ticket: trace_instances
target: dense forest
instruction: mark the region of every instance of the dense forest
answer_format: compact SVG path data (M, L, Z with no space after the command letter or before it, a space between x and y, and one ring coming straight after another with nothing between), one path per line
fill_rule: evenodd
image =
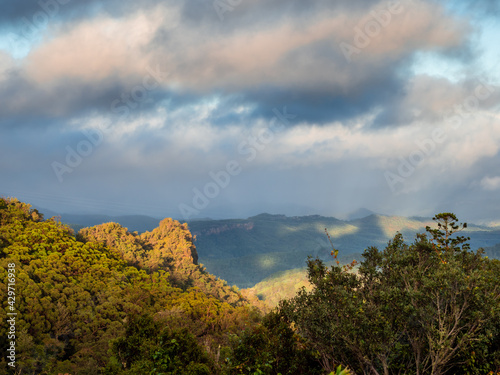
M2 302L0 330L0 374L328 374L500 374L500 261L488 259L482 250L471 251L466 238L458 234L463 227L452 213L435 215L436 226L417 236L410 244L398 233L383 250L373 247L366 248L361 263L341 264L336 261L339 252L332 246L333 266L327 266L322 260L310 258L307 265L308 287L270 311L253 295L239 290L207 272L198 260L194 239L187 226L171 219L165 219L153 230L138 235L113 222L83 229L76 233L56 218L46 219L29 205L12 198L0 198L0 297Z

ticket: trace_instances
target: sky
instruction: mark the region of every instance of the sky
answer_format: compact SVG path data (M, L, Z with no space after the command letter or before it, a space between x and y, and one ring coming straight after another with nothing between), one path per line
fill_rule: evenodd
M404 0L400 1L332 0L160 0L64 0L0 1L0 196L15 197L32 205L62 213L138 214L187 220L195 218L242 218L265 212L289 215L320 215L341 217L362 207L385 215L431 216L439 212L453 212L463 221L487 222L500 220L500 48L500 3L487 0Z

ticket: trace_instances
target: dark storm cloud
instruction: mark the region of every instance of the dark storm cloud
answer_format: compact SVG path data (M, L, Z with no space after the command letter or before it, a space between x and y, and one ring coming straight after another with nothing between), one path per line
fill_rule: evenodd
M218 23L213 20L214 14L206 3L200 3L199 7L184 6L184 18L190 20L193 29L212 30L207 39L214 47L200 43L199 52L177 54L173 66L174 76L184 76L193 88L197 87L208 92L218 90L229 96L236 95L255 109L253 113L257 117L272 116L272 108L286 106L297 108L305 122L322 123L349 119L357 115L364 114L375 108L383 108L384 112L376 124L392 125L399 108L390 108L404 96L411 76L410 68L416 52L430 48L452 59L467 62L471 60L472 54L462 33L467 32L459 25L453 25L451 21L442 22L438 12L430 7L414 10L422 15L420 19L410 13L414 11L410 8L399 17L410 17L409 27L400 19L391 24L392 29L370 40L369 48L357 50L351 62L340 47L341 42L353 43L356 32L356 23L368 14L366 4L311 2L288 2L274 1L260 7L261 2L242 3L234 7L233 11L225 13L224 20ZM275 49L284 49L282 55L272 64L258 63L274 53L271 46L264 47L256 53L246 55L246 47L253 36L266 29L279 40L280 35L277 31L281 27L289 27L294 31L304 29L304 34L290 35L290 39L275 43ZM175 39L168 33L157 33L155 48L164 49L165 55L177 48ZM340 20L333 18L330 24L326 23L316 30L312 26L319 15L330 14L335 17L341 14L345 11L343 24L334 25ZM228 43L233 47L234 56L243 55L239 60L231 61L226 58L230 49ZM315 32L319 34L306 42L294 43L294 39L306 38ZM234 29L235 34L224 34L224 28ZM398 40L400 34L407 33L407 41ZM242 45L235 43L241 33ZM274 44L270 36L269 45ZM255 24L263 25L260 30ZM245 29L247 20L250 27Z
M363 0L356 1L344 0L335 1L321 0L316 1L306 0L261 0L233 2L233 7L226 1L189 0L183 3L182 11L183 21L193 26L209 26L212 30L226 32L231 29L235 30L243 28L256 28L269 27L290 18L299 19L305 24L318 17L318 14L327 12L331 13L352 12L361 12L367 8L383 1ZM224 8L224 4L229 5Z
M43 87L32 82L16 72L11 72L7 78L0 87L0 100L2 104L0 108L0 118L5 120L0 122L1 127L14 122L13 119L18 119L17 126L43 126L43 119L56 119L69 118L87 113L93 110L110 112L111 103L126 89L120 83L112 80L97 85L76 81L66 80L57 84L53 87ZM29 121L29 119L38 119L40 123Z
M162 104L170 111L202 102L204 96L197 93L173 91L157 85L147 89L144 85L144 77L150 77L150 72L142 75L129 76L124 79L111 76L97 82L89 82L79 78L62 78L45 85L41 85L26 76L25 72L18 69L10 69L4 76L0 89L0 127L4 128L15 127L25 128L30 127L66 126L68 120L88 115L99 115L108 118L112 121L132 120L156 109L158 105ZM154 79L149 79L148 84L155 84Z
M110 0L20 0L13 1L7 0L0 0L0 26L19 26L26 27L26 21L36 24L44 22L44 16L39 14L45 14L49 20L57 19L62 20L89 18L103 12L113 16L120 17L134 11L156 5L159 1L155 0L130 1Z
M366 85L363 91L355 92L350 95L342 94L334 89L322 91L314 90L290 90L282 87L274 88L268 87L248 93L248 97L252 102L259 103L253 114L257 117L270 118L274 116L273 109L280 109L287 106L289 112L297 116L299 122L323 124L335 121L348 122L363 113L367 113L379 106L386 105L391 102L398 96L398 92L402 83L394 79L388 79L382 87L376 85L370 86Z
M153 103L169 99L171 109L186 107L200 101L200 97L221 96L222 100L213 116L214 124L227 124L238 119L232 106L239 104L254 108L248 118L273 118L273 108L293 107L304 122L321 123L346 120L365 114L378 107L385 109L378 124L386 124L398 119L397 108L391 108L405 92L408 76L404 69L411 64L413 55L420 47L443 46L444 50L463 47L463 43L435 37L450 24L441 25L431 11L418 9L427 24L422 32L418 32L423 26L408 26L395 16L386 35L377 36L366 50L362 49L349 62L339 46L342 41L353 43L356 24L375 3L366 1L342 1L334 3L323 1L243 1L220 20L212 1L192 1L183 2L179 26L173 29L166 23L158 28L150 42L127 57L133 62L137 56L149 54L162 63L180 86L172 91L156 90L150 94ZM0 98L5 104L0 110L4 116L18 113L44 114L50 116L70 116L94 110L108 114L112 101L121 100L114 108L122 108L121 95L140 82L141 73L108 74L105 78L78 77L78 71L71 64L65 68L69 77L57 78L57 67L47 69L47 61L54 61L55 47L51 46L45 52L42 44L31 58L31 75L45 74L37 70L40 65L54 81L38 86L21 74L12 73L0 90ZM130 14L139 6L133 2L102 1L82 2L73 1L61 7L61 17L66 6L68 14L83 7L87 13L97 8L115 16ZM7 13L16 19L33 11L33 2L21 13L22 4L7 6ZM73 62L82 64L80 72L85 72L85 65L100 58L98 53ZM237 60L238 54L245 53L246 45L253 37L255 53ZM396 38L398 32L409 32L408 40L403 43ZM279 40L285 35L281 28L291 28L290 40ZM101 65L111 73L117 69L104 60ZM256 44L267 31L271 40ZM155 107L147 102L140 107L144 112ZM276 60L270 64L259 61L267 58ZM385 52L385 42L395 45ZM124 108L122 114L139 113ZM269 58L273 51L282 48L276 56ZM118 41L109 40L110 48ZM233 52L233 61L226 59ZM151 0L145 6L154 4ZM64 51L68 56L72 51Z

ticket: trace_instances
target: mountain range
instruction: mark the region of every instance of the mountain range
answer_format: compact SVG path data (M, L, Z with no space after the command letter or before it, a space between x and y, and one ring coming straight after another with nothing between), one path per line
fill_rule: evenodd
M236 285L241 288L250 288L264 280L286 271L305 267L308 256L318 257L327 262L333 260L330 254L333 246L339 250L339 261L347 263L355 259L360 260L362 252L369 246L385 247L390 239L398 232L402 233L407 242L412 242L416 233L425 232L425 226L434 224L431 218L386 216L373 213L365 208L350 215L346 220L316 215L290 217L265 213L244 219L213 220L209 219L188 221L189 229L196 238L196 246L200 262L206 267L207 271L225 280L231 285ZM93 215L57 214L48 210L39 209L47 217L60 216L62 222L69 224L75 231L106 222L116 222L132 231L144 232L157 227L160 219L137 215L115 217L102 215ZM500 228L470 224L462 234L470 237L471 249L485 248L489 256L500 257L500 249L494 245L500 244ZM330 235L331 243L326 232Z

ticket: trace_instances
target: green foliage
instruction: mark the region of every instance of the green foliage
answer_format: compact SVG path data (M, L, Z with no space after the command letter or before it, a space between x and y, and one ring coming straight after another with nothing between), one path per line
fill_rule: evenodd
M257 296L262 299L267 308L270 310L276 307L280 300L291 298L304 286L309 291L312 287L307 278L307 269L294 269L292 270L280 272L260 282L248 290Z
M462 249L467 250L471 247L465 242L470 240L470 237L459 236L454 238L450 237L454 234L467 228L467 223L459 224L455 223L459 221L453 213L441 213L433 217L433 220L437 222L438 229L431 229L428 225L426 228L427 232L432 236L432 241L439 250L455 250L462 244Z
M373 215L360 219L349 221L344 221L329 217L316 216L287 217L283 215L271 215L263 214L246 219L222 220L210 220L190 221L189 228L197 236L196 245L201 259L208 271L242 288L251 288L256 284L280 272L304 267L308 254L329 262L331 249L324 234L325 227L333 237L335 247L340 250L339 261L346 263L360 258L363 250L373 245L383 249L388 242L398 231L410 240L418 232L424 232L427 226L435 226L432 218L408 218L391 216ZM461 233L472 237L470 243L473 248L492 246L492 238L500 238L500 228L469 225Z
M309 259L307 275L310 289L302 288L295 297L281 302L279 308L263 317L250 303L256 300L208 273L197 261L198 255L187 225L166 218L157 229L138 235L114 222L84 229L77 234L54 218L46 220L28 205L13 199L0 199L0 350L6 352L8 264L16 264L16 372L24 374L254 374L336 374L440 374L475 375L500 371L500 261L485 258L482 251L470 252L466 238L454 236L466 225L458 226L456 217L449 213L436 215L437 229L428 228L430 239L420 234L409 246L398 233L382 252L375 247L366 248L361 266L353 273L352 265L328 267L321 259ZM0 375L6 365L3 357L0 361Z
M76 238L83 242L96 242L104 244L109 248L117 252L129 265L153 272L160 270L168 272L170 283L184 290L196 286L204 292L229 303L234 306L248 305L249 297L244 295L238 290L232 289L225 282L206 272L204 268L197 264L198 256L196 249L193 243L194 239L186 224L181 224L177 221L170 219L164 219L160 223L158 228L140 235L129 233L127 229L116 223L108 223L80 230Z
M349 375L351 374L349 370L347 369L343 369L341 365L340 365L336 368L335 372L331 372L330 375Z
M229 374L260 374L273 375L284 374L323 374L321 367L311 346L291 329L289 323L280 316L274 313L270 313L265 317L263 324L246 330L241 336L236 339L236 346L232 357L228 362Z
M129 233L127 229L116 223L107 223L101 225L89 228L84 228L79 231L76 237L80 242L96 242L104 244L109 248L115 250L120 253L122 257L128 264L136 266L145 266L145 253L144 244L137 235Z
M173 330L159 322L155 321L148 315L144 316L129 316L125 335L114 342L113 347L113 353L121 364L120 374L179 374L206 375L213 374L215 370L214 365L206 353L198 344L194 336L185 329Z
M463 237L451 238L458 228L454 214L440 214L435 217L441 225L437 230L429 230L434 242L429 242L424 235L418 235L413 245L405 245L402 235L396 235L383 252L373 247L367 249L357 275L338 265L327 268L320 259L311 259L308 263L309 280L314 286L312 293L302 290L295 298L281 303L279 313L291 321L302 336L306 338L320 354L324 369L333 372L338 363L346 365L357 373L374 373L442 374L448 371L455 374L476 373L498 369L498 340L500 297L498 262L482 258L482 252L469 252Z
M228 334L241 331L242 327L254 324L260 317L241 293L209 274L196 264L196 252L187 227L169 219L163 221L158 229L141 237L127 232L125 228L113 223L84 230L75 238L70 228L53 219L44 221L37 211L14 199L0 199L0 298L3 304L0 310L0 349L5 352L7 345L7 265L15 262L16 276L16 354L17 372L28 374L41 374L64 373L72 374L121 373L123 365L115 356L110 356L113 342L127 336L128 319L133 316L155 317L161 324L150 353L134 362L135 373L165 373L165 369L182 363L184 373L195 374L213 373L215 354L214 347L229 344ZM194 356L189 362L181 352ZM194 348L196 352L187 350L187 346ZM167 358L174 358L172 365Z

